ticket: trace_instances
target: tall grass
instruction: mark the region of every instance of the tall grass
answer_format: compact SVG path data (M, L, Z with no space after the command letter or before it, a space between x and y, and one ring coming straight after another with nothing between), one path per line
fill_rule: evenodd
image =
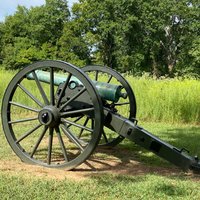
M6 88L8 84L14 75L15 75L16 71L9 71L1 70L0 68L0 101L1 101Z
M192 79L171 79L155 80L150 77L135 77L128 75L124 77L128 80L136 96L137 106L137 118L141 121L157 121L175 123L199 123L200 119L200 81ZM2 97L6 87L16 72L0 70L0 101L2 101ZM26 98L21 96L18 98Z
M192 79L171 79L155 80L151 78L147 77L133 78L135 77L128 76L127 79L131 85L133 89L136 96L137 105L138 109L137 118L142 120L155 121L163 121L175 123L181 122L182 123L199 123L200 119L200 97L199 93L200 89L200 81Z

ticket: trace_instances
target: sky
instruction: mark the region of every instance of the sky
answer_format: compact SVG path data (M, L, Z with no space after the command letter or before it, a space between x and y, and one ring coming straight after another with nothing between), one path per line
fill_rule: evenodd
M5 17L6 16L11 15L15 12L18 5L22 5L28 8L30 8L32 6L39 6L43 4L44 4L45 0L0 0L0 21L4 21ZM77 0L68 0L68 4L70 8L73 4L74 3L79 1Z

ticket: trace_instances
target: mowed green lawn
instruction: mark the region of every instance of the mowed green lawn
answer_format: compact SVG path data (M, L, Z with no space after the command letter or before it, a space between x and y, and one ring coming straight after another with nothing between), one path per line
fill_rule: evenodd
M64 180L57 179L53 176L47 176L43 174L39 175L28 171L22 164L24 172L19 170L20 165L16 171L8 165L10 161L13 165L13 162L19 163L18 159L12 152L6 141L2 131L1 130L0 139L1 143L0 148L0 164L6 162L8 166L3 168L3 171L0 171L0 199L87 199L189 199L200 199L200 192L199 188L200 180L200 176L180 171L176 167L126 140L114 149L115 154L111 149L101 154L101 149L94 155L96 159L100 158L100 160L104 159L106 164L106 159L116 159L127 164L127 172L120 174L120 168L118 173L116 168L111 172L104 170L95 171L91 170L82 172L76 171L70 172L71 177L65 177ZM143 126L161 138L179 147L185 147L191 150L191 153L200 152L200 147L199 143L200 139L200 126L178 125L172 125L161 123L144 123ZM69 173L69 172L62 170L60 173ZM80 181L79 178L74 179L73 174L75 177L80 176ZM132 172L132 168L136 170L136 173ZM145 171L145 165L149 169ZM82 176L87 177L81 180ZM126 170L126 164L123 170ZM110 151L112 155L108 155ZM134 163L135 160L137 164Z
M86 170L70 172L70 175L62 179L49 176L51 173L41 168L44 173L39 173L40 169L30 171L28 166L24 164L19 165L20 161L10 148L6 140L0 124L0 199L96 199L164 199L196 199L200 199L200 176L190 173L183 172L171 164L159 158L153 154L137 146L130 141L126 140L112 150L106 150L100 149L91 157L102 163L103 159L105 164L109 164L110 160L116 160L121 163L118 169L116 165L112 171L108 166L98 170ZM191 155L200 155L200 127L198 124L199 115L198 106L198 94L199 82L196 80L185 80L181 81L175 80L173 88L173 81L157 82L154 80L145 79L145 80L127 77L133 87L137 97L138 95L138 112L139 124L157 136L179 148L183 147L189 150ZM1 99L6 86L13 74L12 72L2 72L1 70L0 75L1 79L0 98ZM153 113L151 109L157 106L162 106ZM175 96L170 96L175 102L170 102L169 96L171 92ZM56 173L67 174L69 172L61 170ZM175 107L171 117L168 112L173 109L173 105ZM187 111L185 118L180 114ZM145 113L144 106L150 107ZM183 101L182 108L179 102ZM16 170L13 166L16 161ZM154 118L156 115L157 111L158 119ZM176 111L178 116L174 118ZM190 117L190 112L194 114ZM158 99L161 94L161 100ZM168 101L170 106L166 105ZM183 121L187 121L186 125Z

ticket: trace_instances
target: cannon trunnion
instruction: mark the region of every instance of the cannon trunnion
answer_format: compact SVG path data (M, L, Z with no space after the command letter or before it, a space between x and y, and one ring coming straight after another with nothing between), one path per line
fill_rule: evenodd
M4 95L2 106L2 121L4 132L8 142L13 150L19 157L23 161L32 164L36 164L48 167L72 169L86 161L98 145L109 146L114 146L126 138L130 140L185 170L191 169L195 171L199 171L200 165L198 158L189 156L183 149L179 149L161 140L137 125L136 114L136 103L134 94L128 82L117 72L108 68L97 66L90 66L80 69L68 63L60 61L42 61L34 63L17 73L8 86Z

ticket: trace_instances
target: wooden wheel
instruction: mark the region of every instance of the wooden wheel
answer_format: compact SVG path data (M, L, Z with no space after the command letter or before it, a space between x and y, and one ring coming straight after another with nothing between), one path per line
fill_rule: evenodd
M114 112L117 113L122 116L134 121L134 120L136 116L136 103L135 96L130 85L122 75L116 71L110 68L97 65L90 65L92 66L87 66L82 68L83 71L89 76L91 80L108 83L120 85L123 89L122 92L127 93L127 97L126 99L120 98L118 102L117 103L110 101L103 101L104 107L108 107L110 109ZM124 138L113 131L105 127L104 128L102 134L101 141L100 139L99 145L106 146L114 146L120 143Z

